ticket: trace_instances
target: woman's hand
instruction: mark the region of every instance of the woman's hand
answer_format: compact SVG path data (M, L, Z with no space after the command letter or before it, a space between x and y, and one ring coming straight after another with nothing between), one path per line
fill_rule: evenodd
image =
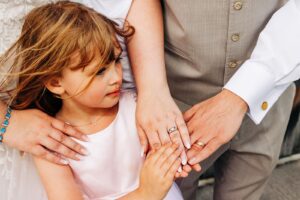
M51 162L59 164L68 164L67 160L63 158L70 158L78 161L81 155L86 155L87 151L79 144L69 137L71 136L77 138L83 141L87 141L87 137L70 126L56 119L51 117L40 111L31 109L33 110L23 110L21 111L13 110L9 125L3 139L3 143L18 150L30 153L35 156L43 158Z
M171 142L179 144L179 148L182 152L181 156L182 164L185 165L187 161L187 157L183 147L190 148L190 139L187 127L183 118L182 114L169 93L168 89L164 90L162 89L156 93L153 91L140 93L138 94L137 105L136 118L139 137L145 153L147 152L149 146L152 148L157 148L164 144ZM171 130L173 126L176 130Z
M177 170L180 165L181 161L180 156L181 151L179 149L177 144L168 144L163 146L157 150L153 150L148 154L141 171L140 178L140 185L137 191L143 198L141 199L156 199L154 200L162 199L165 197L172 185Z

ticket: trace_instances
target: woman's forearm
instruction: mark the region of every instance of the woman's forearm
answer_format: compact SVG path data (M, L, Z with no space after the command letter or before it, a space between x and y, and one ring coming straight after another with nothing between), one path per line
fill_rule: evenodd
M164 58L164 50L163 21L162 14L161 5L160 1L156 0L145 0L141 1L134 1L127 18L128 22L135 28L135 33L128 43L128 50L132 68L134 74L138 92L140 93L142 92L153 91L157 88L162 89L166 89L168 92L168 87L166 79L166 74Z

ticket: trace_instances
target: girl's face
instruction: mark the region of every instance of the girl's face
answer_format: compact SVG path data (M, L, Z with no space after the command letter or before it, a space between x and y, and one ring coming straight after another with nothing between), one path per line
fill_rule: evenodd
M106 66L102 66L99 70L98 62L99 64L99 56L96 56L94 60L87 66L83 69L79 69L73 70L70 68L63 70L62 77L60 83L64 89L64 93L61 95L63 102L70 101L77 106L93 108L110 108L114 106L118 103L120 94L120 90L122 82L122 68L120 62L120 57L121 51L116 49L115 55L116 59L111 63ZM74 56L72 61L74 64L78 63L78 56ZM97 72L96 76L94 76L96 70Z

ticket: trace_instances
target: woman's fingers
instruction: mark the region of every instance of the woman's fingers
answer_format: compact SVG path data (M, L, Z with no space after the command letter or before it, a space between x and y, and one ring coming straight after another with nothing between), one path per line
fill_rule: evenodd
M187 162L187 158L186 153L184 150L184 146L183 144L178 130L176 130L174 131L169 133L171 139L173 143L175 143L179 145L179 148L182 152L180 158L181 156L182 163L184 166Z
M190 149L191 147L191 143L189 134L188 129L184 120L182 116L182 115L176 117L176 122L181 138L182 141L184 145L187 149Z
M65 146L71 150L83 155L88 155L88 151L78 143L71 138L57 130L52 130L49 135L51 137L57 141L58 142ZM63 156L68 157L70 157L70 155L64 155L63 153ZM58 151L55 149L50 149L53 151Z
M34 156L36 156L40 158L42 158L49 161L50 162L62 165L66 165L70 163L69 162L67 159L62 158L54 153L53 153L48 150L47 150L43 147L39 145L37 145L33 150L33 152L32 152Z
M66 135L77 138L78 139L84 141L89 141L88 137L82 133L77 130L73 127L69 125L68 124L54 118L53 119L52 117L51 122L52 127L62 132Z
M60 157L64 157L69 158L75 160L80 160L80 157L78 153L74 151L73 151L65 146L61 143L55 140L50 137L46 138L42 138L40 141L40 145L41 145L51 151L57 154L59 154Z

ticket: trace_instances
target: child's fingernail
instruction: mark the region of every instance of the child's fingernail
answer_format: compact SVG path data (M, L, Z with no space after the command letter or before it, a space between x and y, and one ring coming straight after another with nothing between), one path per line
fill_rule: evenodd
M88 155L91 153L86 149L84 148L81 148L81 153L87 156Z
M79 154L76 154L75 157L80 160L81 160L85 157Z
M60 162L61 163L64 165L68 165L69 163L69 161L65 159L61 159Z
M189 149L191 148L191 144L189 142L186 144L186 148Z
M182 165L186 165L187 163L187 158L185 156L182 160Z
M82 139L87 142L91 141L90 140L88 136L84 135L82 135Z

